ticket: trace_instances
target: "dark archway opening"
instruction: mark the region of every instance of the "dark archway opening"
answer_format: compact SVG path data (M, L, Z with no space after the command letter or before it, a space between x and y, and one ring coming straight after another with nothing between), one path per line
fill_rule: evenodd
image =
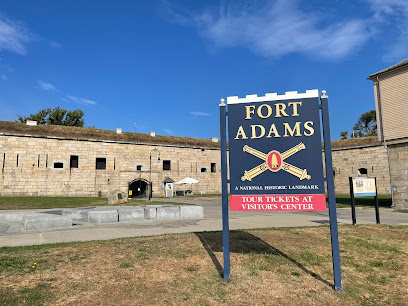
M137 179L129 183L129 198L147 198L148 196L148 189L149 191L148 184L149 186L148 181L141 179Z

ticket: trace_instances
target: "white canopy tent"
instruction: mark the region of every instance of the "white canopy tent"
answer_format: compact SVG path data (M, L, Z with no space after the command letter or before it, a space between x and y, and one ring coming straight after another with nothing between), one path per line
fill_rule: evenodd
M194 184L199 183L199 180L198 180L188 177L185 178L175 183L175 185L190 184Z
M183 185L188 184L190 185L199 183L199 180L198 180L188 177L185 178L175 183L175 185ZM185 195L185 189L183 192L183 195ZM176 193L177 195L177 192Z

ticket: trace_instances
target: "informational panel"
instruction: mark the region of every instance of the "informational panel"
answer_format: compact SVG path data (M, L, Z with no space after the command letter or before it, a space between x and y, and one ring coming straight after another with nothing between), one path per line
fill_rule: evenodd
M326 202L323 171L319 100L319 94L317 90L310 90L305 93L289 92L284 95L268 94L262 97L255 96L249 96L245 98L231 97L227 98L228 110L229 165L230 173L230 209L248 211L260 210L269 211L307 211L326 210Z
M372 196L376 196L376 185L375 178L373 177L353 177L352 179L354 195L356 197Z

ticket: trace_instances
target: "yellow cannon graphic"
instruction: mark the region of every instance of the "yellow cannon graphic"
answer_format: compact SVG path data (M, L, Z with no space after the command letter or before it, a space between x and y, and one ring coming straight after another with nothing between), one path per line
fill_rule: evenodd
M248 153L259 158L265 162L248 171L244 171L244 174L241 178L242 181L250 181L255 177L267 170L269 170L273 172L277 172L281 169L297 177L301 180L305 179L310 180L311 176L307 174L307 170L298 168L288 163L284 162L285 159L306 148L302 142L297 145L281 154L277 151L273 150L266 154L257 150L246 145L243 147L243 151Z

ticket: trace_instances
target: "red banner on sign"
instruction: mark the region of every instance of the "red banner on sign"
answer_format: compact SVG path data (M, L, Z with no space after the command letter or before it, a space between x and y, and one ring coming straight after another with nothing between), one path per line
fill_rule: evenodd
M230 195L230 210L233 211L326 211L326 198L325 194L296 194L294 195Z

